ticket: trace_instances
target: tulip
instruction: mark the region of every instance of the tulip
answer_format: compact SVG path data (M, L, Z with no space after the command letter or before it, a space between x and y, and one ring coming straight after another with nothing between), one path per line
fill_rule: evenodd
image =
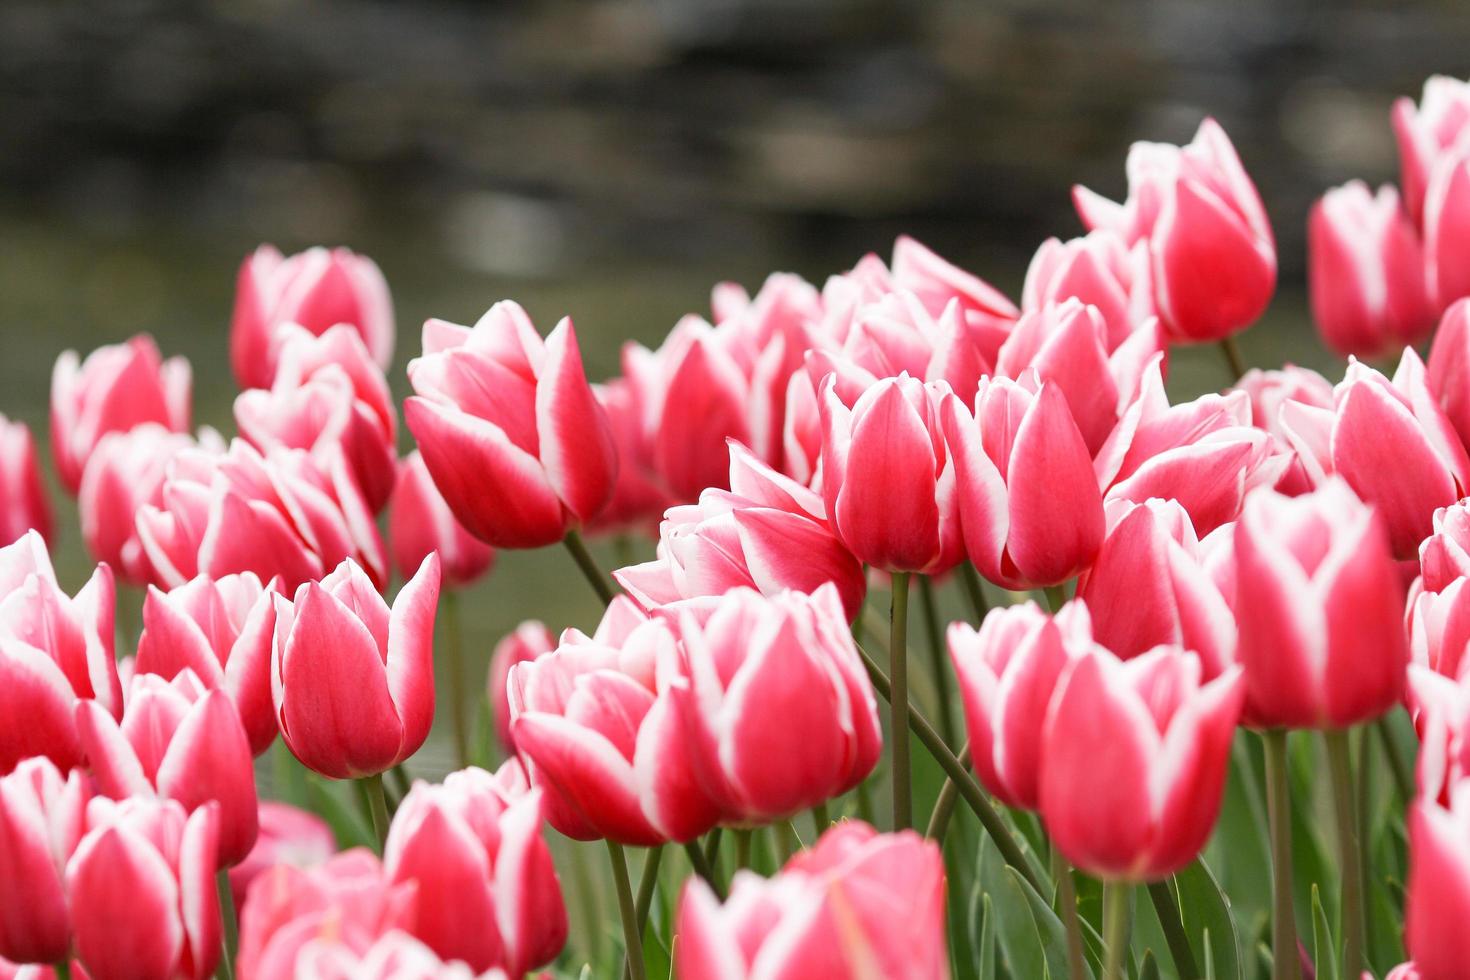
M1432 519L1433 533L1420 544L1419 557L1424 590L1431 592L1442 592L1453 582L1470 574L1470 502L1462 501L1436 510Z
M509 980L508 975L498 968L478 974L460 961L443 962L430 948L404 932L394 930L385 933L368 944L348 943L329 932L304 944L297 953L289 975L293 977L311 977L323 980Z
M1129 194L1121 206L1079 186L1073 188L1074 205L1089 230L1105 229L1120 235L1128 246L1146 242L1156 308L1167 331L1175 342L1192 343L1222 340L1251 325L1264 311L1274 292L1277 268L1274 238L1259 196L1227 135L1214 119L1205 118L1191 143L1184 147L1144 142L1133 143L1127 162Z
M899 236L894 245L892 260L892 282L895 287L908 290L916 294L932 316L939 317L951 301L958 301L963 321L976 347L986 362L993 364L999 348L1020 312L1003 293L974 275L958 268L909 236Z
M492 774L473 768L449 774L439 786L418 781L404 798L394 818L384 854L384 870L389 883L416 882L419 914L407 929L443 959L464 961L477 972L500 966L514 977L554 960L566 941L568 925L560 888L549 848L541 832L542 798L537 790L513 799Z
M255 574L247 572L214 580L202 575L168 592L150 586L143 604L143 631L139 639L134 669L140 674L156 675L168 681L188 670L207 688L221 688L228 694L239 715L253 755L260 755L275 741L277 725L271 701L270 663L275 614L271 586L263 586Z
M1288 402L1297 402L1312 408L1331 410L1334 404L1333 384L1315 371L1289 364L1279 370L1250 369L1231 389L1244 392L1249 400L1251 424L1271 435L1279 448L1289 452L1292 461L1274 486L1278 491L1290 495L1299 494L1311 489L1312 481L1302 463L1296 456L1287 428L1281 421L1281 409Z
M1119 347L1140 327L1155 316L1147 246L1142 241L1129 248L1120 236L1106 229L1100 229L1082 237L1063 242L1056 238L1047 239L1034 255L1028 268L1023 288L1022 311L1029 313L1074 299L1097 310L1104 325L1105 344L1109 352Z
M826 831L813 849L794 857L776 877L766 880L748 872L737 872L728 901L722 907L702 879L690 879L680 900L674 931L674 973L683 980L747 980L782 977L821 977L830 980L948 980L949 970L944 931L944 866L938 846L911 832L879 834L866 824L849 821Z
M215 805L207 804L187 816L179 803L133 798L117 805L95 799L88 811L89 828L67 867L66 884L77 954L91 980L108 980L139 977L176 977L198 980L212 973L220 954L220 913L214 879L219 817Z
M672 502L655 469L650 441L643 429L644 408L639 390L629 379L620 377L592 388L610 424L618 450L619 462L616 481L611 500L588 526L590 530L601 533L647 532L655 527L663 512Z
M946 640L962 696L976 775L985 787L1007 806L1034 809L1039 805L1041 737L1048 704L1060 679L1073 661L1091 649L1092 639L1087 607L1079 602L1068 603L1054 618L1045 615L1034 602L990 611L978 631L967 623L951 623Z
M1463 443L1470 434L1470 299L1455 302L1446 310L1435 333L1427 364L1427 383Z
M44 757L24 760L10 775L0 777L0 878L6 885L0 896L0 957L18 963L56 963L68 955L71 941L71 926L63 880L65 866L80 841L85 828L85 810L90 793L83 774L76 770L64 775Z
M29 530L35 530L49 542L54 538L54 528L51 506L41 474L35 446L29 428L22 422L10 420L0 413L0 546L9 544L23 536Z
M125 343L98 348L81 361L75 351L68 350L59 357L53 370L50 399L52 456L64 488L74 495L79 489L85 465L99 441L110 432L127 431L151 421L177 433L189 429L191 374L188 362L180 357L163 360L154 341L148 335L138 335Z
M1423 340L1433 325L1434 312L1426 292L1423 251L1415 229L1392 186L1383 185L1374 196L1362 181L1354 181L1328 192L1313 206L1308 223L1309 283L1312 312L1319 334L1326 344L1341 355L1376 358Z
M941 434L938 407L949 386L941 383L929 386L903 374L870 386L850 408L838 398L835 375L824 381L819 401L822 425L822 490L829 520L839 539L855 557L881 571L937 574L950 568L959 560L962 545L954 465Z
M610 425L587 382L571 320L563 320L544 343L520 306L505 301L496 305L471 329L433 320L424 325L424 354L409 364L409 377L417 394L405 405L405 414L431 476L459 521L472 533L496 547L531 548L553 543L598 514L611 497L617 474L617 448Z
M1421 980L1452 980L1463 975L1465 962L1470 962L1470 937L1462 926L1470 910L1470 879L1464 870L1470 859L1470 782L1462 780L1449 789L1448 806L1430 798L1421 798L1409 807L1409 869L1406 896L1405 944Z
M1417 790L1421 798L1435 800L1448 807L1453 791L1470 773L1470 691L1460 678L1444 675L1416 660L1408 669L1406 702L1421 744L1416 761Z
M401 576L408 578L430 553L438 553L442 566L444 583L451 588L464 587L492 569L495 555L493 548L470 534L457 520L434 484L420 453L416 451L401 461L389 519L389 545L393 560Z
M122 695L114 653L114 582L106 565L98 565L86 586L72 598L61 592L41 535L32 530L15 543L0 549L0 717L7 720L0 728L0 776L12 770L19 761L30 756L45 756L65 771L83 760L74 719L75 704L80 700L93 700L114 716L122 711Z
M1238 658L1246 673L1245 722L1253 727L1344 728L1387 712L1403 695L1408 654L1404 630L1404 601L1381 515L1357 498L1343 481L1331 478L1315 491L1293 498L1262 489L1251 496L1234 531L1234 608L1239 626Z
M377 419L392 441L397 437L397 417L395 403L382 366L376 361L360 334L348 324L337 324L319 335L295 323L287 323L278 328L280 356L271 388L294 389L319 378L345 378L356 400L364 405L369 413Z
M292 753L307 767L331 779L357 778L379 774L407 759L425 742L434 714L433 647L434 618L441 583L438 556L430 555L399 593L390 609L362 568L349 558L323 580L300 585L292 600L273 596L276 612L272 658L272 696L282 736Z
M1466 655L1470 642L1470 580L1458 578L1443 586L1440 592L1429 591L1427 586L1416 594L1410 603L1408 619L1408 637L1411 663L1426 667L1447 678L1458 679L1470 663Z
M1138 882L1163 879L1193 861L1208 839L1218 815L1228 768L1231 744L1246 687L1239 667L1231 667L1214 680L1203 684L1200 660L1181 648L1165 646L1123 662L1102 649L1078 659L1051 700L1043 732L1040 801L1042 817L1055 846L1078 868L1110 881Z
M271 245L262 245L244 261L239 274L230 335L230 363L239 384L246 388L267 388L272 384L283 338L281 326L293 323L318 336L339 324L346 324L356 332L381 369L391 362L395 330L389 289L376 263L345 248L328 249L317 247L286 258Z
M826 583L809 596L792 591L768 598L743 587L726 593L716 601L702 624L686 613L679 628L685 650L679 679L674 682L674 704L692 747L697 777L728 823L746 825L771 822L819 804L856 786L871 772L881 754L882 738L875 697L853 641L836 586Z
M336 852L335 836L327 823L311 812L275 800L260 800L258 811L259 832L254 846L244 860L229 869L230 885L236 908L243 906L251 884L270 869L280 864L305 869L326 863Z
M518 663L533 661L557 647L557 638L544 624L536 620L526 620L496 643L493 651L488 674L487 692L499 742L506 752L514 754L516 749L511 722L508 687L510 669Z
M94 702L80 702L77 708L77 729L100 793L115 799L157 797L178 802L190 813L210 803L216 807L218 866L230 866L244 859L256 842L258 817L252 758L238 712L224 690L208 690L191 671L186 669L170 682L148 674L134 675L121 724Z
M1462 158L1470 148L1470 84L1447 76L1435 75L1426 80L1419 106L1407 97L1397 98L1392 109L1392 122L1398 145L1406 208L1416 222L1423 222L1426 193L1434 171L1441 160Z

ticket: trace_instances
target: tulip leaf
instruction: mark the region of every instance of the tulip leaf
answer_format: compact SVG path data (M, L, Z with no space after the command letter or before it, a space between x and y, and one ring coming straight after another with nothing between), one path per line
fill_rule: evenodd
M995 915L989 895L981 894L981 910L982 918L980 938L977 945L979 956L978 980L996 980L996 948Z
M1314 882L1311 887L1311 902L1314 949L1314 963L1318 980L1338 980L1339 976L1337 948L1333 940L1325 909L1322 904L1318 887Z
M654 923L651 919L645 927L643 935L643 953L646 976L651 980L669 980L672 973L671 949L664 944Z
M1197 859L1173 877L1173 882L1185 931L1199 963L1216 977L1239 980L1243 977L1236 924L1230 901L1203 859ZM1207 948L1205 937L1212 937L1211 948Z
M1029 908L1036 936L1040 939L1047 975L1058 980L1069 975L1067 947L1065 929L1061 921L1046 901L1036 892L1019 872L1007 865L1005 871L1009 881L1012 896L1022 898ZM1090 978L1093 974L1090 964L1085 963L1081 966L1083 974Z
M993 921L993 931L1008 973L1013 978L1042 978L1047 976L1047 965L1040 937L1022 893L1014 884L998 851L988 836L982 836L976 867L978 878L984 890L983 904Z
M306 772L307 797L310 802L309 808L324 820L332 830L340 849L345 850L355 846L361 846L376 850L378 846L376 835L358 810L342 799L342 788L347 785L341 782L329 783L314 773Z
M1161 980L1160 970L1156 959L1151 949L1145 951L1141 963L1138 975L1138 980Z

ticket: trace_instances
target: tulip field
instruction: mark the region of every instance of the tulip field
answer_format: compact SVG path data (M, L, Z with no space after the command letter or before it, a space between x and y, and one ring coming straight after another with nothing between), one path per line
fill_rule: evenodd
M1398 187L1352 182L1324 193L1309 216L1308 296L1321 343L1346 360L1332 377L1295 364L1249 363L1235 339L1271 309L1279 267L1272 220L1224 127L1206 117L1189 144L1135 143L1110 196L1073 188L1079 223L1037 246L1018 301L908 235L819 283L777 272L752 288L723 281L654 348L627 340L615 377L589 371L573 320L538 322L513 298L492 297L471 326L431 318L395 370L396 321L389 282L372 259L342 247L246 256L216 344L236 380L231 428L195 427L191 365L146 335L55 357L46 432L0 416L0 978L426 980L430 978L829 980L1461 980L1470 976L1470 83L1435 76L1382 122L1401 162ZM500 554L544 549L560 567L504 637L465 629L460 603L496 604ZM1207 355L1216 380L1189 394L1170 384L1170 358ZM80 540L89 568L74 583L54 559L58 539ZM596 600L599 620L558 622L572 590Z

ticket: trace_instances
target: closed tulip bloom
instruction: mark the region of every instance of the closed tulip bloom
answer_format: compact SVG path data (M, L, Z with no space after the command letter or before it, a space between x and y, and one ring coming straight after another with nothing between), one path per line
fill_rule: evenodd
M1375 195L1359 180L1329 191L1313 206L1308 223L1309 285L1312 312L1320 337L1340 355L1376 358L1421 341L1433 326L1434 312L1426 292L1423 251L1417 233L1392 186L1384 184Z
M393 883L416 882L418 916L407 929L445 960L462 960L477 972L500 966L516 978L553 960L565 944L568 926L561 891L548 845L542 835L542 797L537 789L513 799L490 773L472 768L449 774L440 786L417 782L399 805L386 843L384 861L386 877Z
M177 433L188 430L190 422L191 371L182 356L163 360L151 336L139 335L124 343L97 348L82 361L74 351L66 351L58 358L52 374L50 407L52 456L62 485L72 495L79 490L85 465L98 442L109 432L126 431L151 421Z
M978 631L967 623L950 624L946 642L962 696L975 771L983 786L1008 806L1035 810L1040 803L1041 743L1046 712L1057 685L1072 662L1089 651L1093 643L1087 607L1079 602L1068 603L1054 618L1042 612L1034 601L989 612Z
M66 882L77 954L91 980L125 980L138 977L201 979L212 973L221 953L220 913L215 884L218 819L216 804L206 804L188 815L175 801L132 799L119 803L98 799L88 808L89 829L67 867Z
M19 761L30 756L44 756L64 770L81 763L83 757L75 726L75 706L79 700L95 700L108 714L120 715L123 698L114 655L114 581L106 565L99 565L88 582L73 598L66 595L58 585L43 539L32 530L15 543L0 549L0 717L8 720L0 729L0 774L11 771Z
M394 564L402 578L410 576L431 552L439 555L445 585L453 589L470 584L492 568L495 555L493 548L469 533L458 521L433 482L420 453L416 451L401 461L389 517L389 545Z
M251 885L256 878L277 865L287 865L299 868L311 868L325 863L337 852L335 837L329 825L314 813L275 800L260 800L258 811L258 835L254 846L244 860L229 869L229 880L236 908L242 907Z
M319 583L309 581L298 588L292 601L275 596L276 615L272 660L272 694L282 736L294 755L307 767L331 779L357 778L386 771L411 756L426 740L434 714L433 631L440 586L439 558L431 554L398 594L391 609L361 568L347 559Z
M1457 680L1470 664L1467 650L1470 646L1470 579L1458 578L1444 585L1441 591L1429 591L1426 587L1412 597L1407 623L1411 662L1424 666L1445 677Z
M966 551L983 576L1007 588L1021 589L1062 584L1093 562L1105 532L1102 499L1087 448L1060 388L1029 375L1016 383L1003 378L982 380L973 417L957 396L946 396L940 407L945 440L954 461L957 498Z
M29 428L22 422L10 420L0 413L0 546L12 543L33 528L48 541L53 538L54 528L51 506L41 474L35 445Z
M1297 456L1292 441L1282 420L1282 408L1288 402L1295 402L1314 408L1332 410L1334 403L1333 384L1314 370L1289 364L1278 370L1250 369L1231 390L1244 392L1249 398L1251 425L1268 433L1275 439L1278 448L1291 454L1291 462L1276 484L1276 490L1291 496L1310 490L1314 482Z
M544 342L523 310L513 302L497 303L472 329L432 320L424 326L423 355L409 364L409 377L417 395L405 404L406 419L436 485L461 523L478 537L497 547L530 548L551 544L597 515L611 498L617 475L617 448L611 428L588 383L571 321L565 318Z
M1183 147L1138 141L1130 149L1127 161L1129 195L1121 206L1080 186L1074 188L1074 203L1084 224L1091 230L1106 229L1119 234L1129 246L1146 241L1156 308L1173 341L1185 343L1216 341L1245 329L1263 313L1274 292L1277 268L1274 238L1262 203L1228 136L1214 119L1205 118L1191 143Z
M275 614L272 589L252 573L247 572L214 580L202 575L167 592L150 586L143 604L143 631L138 641L134 671L171 679L188 670L207 688L223 688L236 707L254 756L263 753L275 739L278 730L271 699L270 663Z
M317 336L340 324L346 324L356 332L381 369L391 362L395 332L393 311L388 286L375 262L344 248L329 249L318 247L285 258L274 246L262 245L244 261L239 273L230 335L230 362L238 383L245 388L268 388L272 384L283 338L280 329L287 324L296 324Z
M1470 149L1470 83L1442 75L1433 75L1425 81L1420 102L1416 105L1411 98L1401 97L1395 101L1392 111L1392 122L1397 140L1406 208L1417 223L1423 220L1426 194L1432 174L1441 160L1463 158Z
M1022 297L1022 310L1028 313L1073 299L1096 309L1105 326L1105 343L1109 351L1116 349L1139 327L1155 316L1147 246L1142 241L1128 247L1121 236L1111 230L1101 229L1065 242L1055 238L1047 239L1035 253L1027 270Z
M541 621L526 620L497 642L492 653L487 680L487 693L499 743L507 753L515 753L516 749L512 727L508 691L508 679L511 668L521 662L532 661L556 648L558 639Z
M1470 781L1463 779L1450 788L1447 804L1425 797L1410 805L1408 817L1409 841L1409 869L1406 896L1405 944L1421 980L1452 980L1463 975L1465 962L1470 962L1470 938L1462 926L1470 912L1470 878L1464 869L1470 860Z
M819 396L822 425L822 490L830 522L843 544L859 560L881 571L937 574L952 567L961 557L962 545L955 466L940 428L939 405L949 386L940 383L928 386L906 374L871 385L850 408L837 396L835 375L825 380Z
M405 932L392 930L366 944L348 942L328 932L305 943L296 955L289 977L311 977L317 980L510 980L510 975L497 967L479 974L461 961L444 962L427 946Z
M1069 672L1051 702L1042 739L1041 814L1055 846L1078 868L1107 880L1156 881L1178 871L1195 859L1208 839L1218 815L1229 763L1230 747L1244 697L1244 679L1236 666L1211 681L1202 684L1202 666L1194 655L1177 647L1162 647L1122 662L1104 650L1082 657Z
M1427 384L1463 443L1470 435L1470 299L1455 302L1446 310L1436 330L1427 363Z
M919 297L932 316L939 317L951 301L957 301L964 325L985 362L993 364L998 351L1019 313L1015 305L1000 291L973 274L959 268L909 236L899 236L894 245L891 267L893 287L909 290Z
M1234 531L1234 606L1239 628L1238 658L1245 671L1247 690L1244 722L1255 727L1343 728L1378 716L1396 704L1403 694L1408 653L1404 629L1404 599L1381 516L1334 478L1312 493L1292 498L1265 489L1252 495Z
M597 533L629 533L652 534L663 512L673 501L655 469L651 443L644 427L643 393L627 378L618 377L592 388L609 422L618 451L619 461L616 482L611 500L587 527Z
M68 955L71 942L71 927L64 885L65 866L85 831L85 812L90 793L84 774L76 769L64 776L47 758L33 758L23 761L10 775L0 777L0 879L6 883L0 898L0 957L15 963L55 963Z
M1451 583L1470 574L1470 502L1461 501L1435 511L1432 521L1432 533L1419 547L1420 568L1424 590L1431 592L1443 592Z
M770 880L745 871L738 872L723 907L703 880L691 878L684 888L674 927L674 971L683 980L772 980L776 978L821 977L827 980L946 980L950 976L944 929L944 867L938 846L910 831L881 835L866 824L848 820L827 831L812 849L799 854Z

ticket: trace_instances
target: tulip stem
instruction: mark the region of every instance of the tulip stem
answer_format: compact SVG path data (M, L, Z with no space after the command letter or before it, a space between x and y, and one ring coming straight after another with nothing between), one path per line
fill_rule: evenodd
M1148 883L1147 889L1161 925L1177 974L1182 978L1197 978L1203 976L1197 966L1182 920L1181 914L1169 880Z
M1298 943L1294 913L1289 786L1287 772L1287 732L1278 728L1261 732L1265 752L1267 801L1273 869L1272 980L1299 980Z
M1051 875L1057 886L1057 905L1064 927L1066 941L1070 980L1085 980L1086 972L1082 936L1079 919L1075 884L1070 863L1054 846L1051 853Z
M378 773L362 777L357 781L367 802L372 824L379 846L380 854L386 842L390 821L387 806L382 774Z
M1044 894L1048 887L1042 874L1017 843L1005 822L986 796L984 791L959 760L944 744L938 733L911 705L908 710L908 726L958 788L959 793L976 815L996 845L1006 863L1016 869L1039 894ZM865 664L874 687L881 697L890 698L890 683L881 668L860 645L858 651Z
M892 592L890 616L890 672L891 680L890 715L892 738L893 830L909 829L912 825L909 740L906 730L906 713L909 707L907 656L906 652L908 596L910 572L893 572L891 576Z
M610 605L616 593L597 565L578 531L572 528L565 536L564 543L584 576L604 605Z
M468 696L469 688L462 647L461 624L458 593L451 589L445 589L442 594L444 634L450 677L452 718L457 760L460 768L469 766Z
M1106 949L1105 959L1104 980L1120 980L1124 975L1124 965L1129 942L1129 914L1128 903L1131 886L1125 882L1105 882L1103 892L1103 924Z
M942 842L958 796L959 788L955 780L947 777L936 800L925 835L929 839ZM967 740L957 757L962 766L968 766L970 762L970 747Z
M1067 601L1066 591L1064 585L1044 586L1044 591L1050 611L1054 614L1060 611Z
M1406 802L1414 798L1415 790L1408 766L1400 755L1390 725L1388 715L1382 715L1373 722L1374 726L1380 736L1393 778L1402 800Z
M664 849L661 844L649 849L642 869L635 907L638 931L641 936L647 924L656 883L658 879L658 871ZM625 958L624 977L631 977L631 965Z
M977 625L984 620L990 609L989 604L985 596L981 579L974 565L968 561L962 561L959 566L963 586L968 598Z
M1224 338L1218 343L1234 382L1240 381L1246 372L1246 366L1235 339L1233 335Z
M609 838L606 842L609 853L624 931L627 967L634 980L645 980L646 975L642 949L642 941L628 873L622 846Z
M724 900L724 891L716 877L713 867L708 855L701 849L696 841L690 841L683 846L696 874L702 878L720 900ZM712 836L713 843L718 844L718 838Z
M752 831L748 829L735 829L734 833L736 845L735 850L735 866L736 870L749 868L750 863L752 840Z
M1340 861L1341 894L1339 927L1343 940L1343 977L1358 977L1362 971L1365 928L1363 909L1363 875L1348 732L1342 728L1323 731L1331 777Z
M920 576L918 582L921 605L930 651L931 664L939 710L939 730L948 746L957 744L955 724L953 714L944 634L940 622L933 582L928 576Z
M64 956L52 966L55 980L71 980L72 976L71 967L71 961L69 956Z
M223 943L220 961L216 976L222 980L230 980L234 973L234 964L238 948L238 923L229 876L228 869L220 869L215 877L221 918Z
M815 835L813 840L819 839L832 823L826 801L813 805L812 813Z

